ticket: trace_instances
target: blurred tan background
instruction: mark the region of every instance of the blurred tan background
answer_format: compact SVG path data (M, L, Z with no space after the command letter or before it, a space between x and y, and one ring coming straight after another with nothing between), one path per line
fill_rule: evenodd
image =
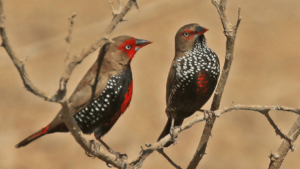
M120 23L114 32L113 37L125 34L155 42L138 52L132 63L134 86L133 100L130 107L104 139L114 150L127 153L130 161L137 156L142 145L155 142L167 119L164 112L165 106L165 85L170 63L174 55L174 36L178 29L185 24L196 22L210 30L206 34L208 45L220 56L221 66L224 62L225 46L225 38L220 20L216 10L209 0L155 0L149 1L139 0L140 12L134 8L126 16L127 22ZM300 52L300 1L294 0L285 1L273 0L260 1L234 0L229 0L227 6L229 15L233 23L236 23L238 6L242 6L242 21L238 31L235 49L235 57L220 107L229 106L232 101L244 104L282 105L300 108L300 78L299 74ZM63 71L66 48L65 38L67 34L68 19L73 12L77 13L71 49L72 54L78 53L100 35L112 18L108 0L67 0L63 1L43 0L4 0L4 8L6 16L6 25L11 44L17 54L21 58L29 57L26 66L29 75L36 86L45 91L52 94L56 91L59 79ZM46 102L25 90L18 73L4 49L0 49L0 169L32 169L36 168L49 169L62 169L67 168L78 169L85 168L92 169L107 168L104 162L87 157L82 149L75 141L70 134L54 134L46 136L21 149L14 149L15 145L24 138L48 124L56 114L61 107L57 104ZM269 161L268 155L272 152L276 151L282 141L275 133L265 117L255 112L240 111L226 114L217 120L207 150L207 154L197 168L214 169L228 168L233 169L244 169L267 168ZM185 169L194 153L203 129L204 123L200 123L181 134L177 146L172 146L165 151L181 166ZM80 65L75 70L68 86L69 96L78 82L96 58L98 51L92 54ZM276 112L272 111L271 115L282 130L286 133L294 122L297 116L287 112ZM173 168L167 161L155 152L144 162L143 169L162 168ZM300 150L296 149L294 153L289 153L284 162L282 168L287 169L300 168ZM204 106L204 110L210 108L211 100ZM299 139L294 144L300 146Z

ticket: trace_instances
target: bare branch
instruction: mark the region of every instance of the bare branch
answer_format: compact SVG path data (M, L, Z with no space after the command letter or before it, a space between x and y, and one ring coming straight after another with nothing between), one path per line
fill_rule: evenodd
M2 45L5 49L7 53L13 62L18 71L20 75L24 85L27 90L37 96L49 101L51 98L49 95L44 92L36 87L31 81L25 69L25 64L26 58L25 60L21 60L16 57L16 55L11 46L6 32L5 23L4 21L5 19L3 7L3 2L4 1L0 0L0 31L2 42L1 47Z
M182 168L173 162L168 156L168 155L165 154L163 150L164 149L158 149L157 151L168 161L171 165L177 169L182 169Z
M116 159L115 155L112 154L105 150L101 147L97 150L94 149L96 148L92 146L90 141L86 140L86 139L83 135L82 131L81 130L78 126L75 120L71 114L70 111L69 104L67 100L63 100L65 101L60 102L62 106L62 118L64 121L64 122L73 136L77 142L85 151L106 162L112 165L117 168L121 168L121 165L122 163L120 159Z
M298 136L299 136L300 132L300 117L299 115L297 119L295 122L289 132L287 136L287 137L291 139L291 142L290 142L287 140L283 140L282 144L280 146L277 151L278 152L273 153L269 156L270 158L270 163L268 168L271 169L279 169L286 156L290 149L293 151L294 151L295 147L290 143L294 143Z
M91 45L83 49L81 53L74 56L70 60L68 64L61 77L59 85L60 87L56 94L57 94L61 93L61 89L63 89L66 85L75 67L82 62L83 59L107 42L112 32L118 24L119 22L123 21L123 18L131 8L134 5L135 1L133 0L129 0L125 7L122 7L122 3L118 4L120 5L120 9L122 9L117 15L114 10L113 13L116 14L111 22L107 27L105 31L104 35L95 40ZM57 101L55 95L52 98L51 102L52 101L58 102Z
M227 0L221 0L218 2L215 0L211 0L212 3L216 8L218 12L223 26L224 32L225 35L227 39L226 44L226 50L225 61L220 79L216 89L215 93L211 107L211 110L216 110L219 108L222 96L226 83L230 71L231 65L233 60L234 46L237 30L241 20L241 16L240 14L241 8L239 8L238 15L238 19L237 23L234 27L230 21L226 14L226 6ZM199 143L195 153L188 167L188 169L195 169L204 155L205 153L208 141L211 135L211 132L216 118L212 116L212 119L207 122L204 129Z
M74 19L76 16L75 12L69 19L70 25L68 29L68 34L65 40L66 40L67 45L66 56L65 63L67 64L69 60L70 50L72 35L73 27L74 23ZM59 89L56 93L56 94L52 96L51 101L59 101L65 98L66 94L66 83L63 83L61 80L59 84Z
M65 62L67 62L69 59L70 51L70 47L72 36L74 21L75 16L76 18L76 13L73 13L71 17L69 19L70 25L68 29L68 34L65 40L66 40L67 45L67 49Z
M223 114L230 111L241 110L247 110L261 112L273 110L276 110L290 112L294 113L298 115L300 115L300 109L286 107L284 106L270 106L252 105L243 105L235 103L232 103L234 104L230 107L225 108L221 110L218 110L214 111L215 115L218 117L222 114Z
M270 116L269 114L269 110L265 110L267 111L262 112L265 116L274 129L277 135L278 135L282 138L285 139L290 142L290 145L292 145L291 139L286 136L286 135L281 132L281 131L277 126Z
M222 114L227 113L227 112L236 111L236 110L250 110L250 111L255 111L259 113L263 114L262 112L266 112L271 110L279 110L284 112L291 112L300 115L300 109L295 109L295 108L285 107L285 106L261 106L261 105L241 105L241 104L234 104L232 106L220 110L210 111L215 117L220 117ZM146 146L147 148L144 149L142 148L142 151L138 158L137 158L128 165L140 168L145 160L153 151L158 151L159 153L161 153L161 150L167 142L172 141L172 139L170 135L168 135L163 138L159 141L153 144L146 144ZM201 121L205 121L206 119L204 115L198 116L198 115L194 118L181 126L181 129L180 128L175 129L174 134L176 136L183 131L190 128L197 123L201 122ZM274 127L275 131L277 134L281 133L283 135L281 132L278 128L276 129ZM172 164L175 168L179 168L176 164ZM284 136L288 138L286 140L289 140L290 138L286 136ZM277 129L279 130L279 133L278 132ZM169 161L170 163L173 163Z

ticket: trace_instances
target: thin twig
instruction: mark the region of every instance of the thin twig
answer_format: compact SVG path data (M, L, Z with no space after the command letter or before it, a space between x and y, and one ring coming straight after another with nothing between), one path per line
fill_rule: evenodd
M238 15L238 19L237 23L234 27L230 21L226 14L226 6L227 0L220 0L220 3L215 0L211 0L212 3L216 8L219 14L219 16L223 25L224 33L227 39L226 44L226 50L225 61L220 79L216 89L211 107L211 111L217 110L219 108L223 92L228 78L231 66L233 59L234 49L234 45L236 37L237 30L239 25L241 21L241 16L240 14L241 8L239 8ZM192 160L187 168L190 169L195 169L203 157L205 153L206 149L214 124L216 117L212 117L206 124L203 131L201 138L195 153Z
M74 12L71 17L69 19L70 25L68 29L68 34L65 40L66 40L67 45L66 56L65 62L67 63L69 59L70 51L71 42L73 29L74 23L74 19L76 16L76 15Z
M165 154L163 150L164 149L158 149L157 151L171 164L174 168L178 169L182 169L182 168L172 161L168 156L168 155Z
M21 60L16 57L16 55L11 46L8 38L5 26L5 21L4 23L5 17L3 7L3 2L4 1L0 0L0 31L2 42L1 46L4 47L4 48L9 56L13 62L19 73L23 82L25 89L37 96L42 98L45 100L50 100L51 98L50 96L41 90L36 87L31 81L26 71L25 67L25 63L26 59L25 60Z
M251 105L246 105L238 104L234 103L232 106L224 108L224 109L214 111L210 111L214 116L212 117L220 117L222 114L234 111L241 110L245 110L254 111L259 113L272 110L279 110L283 112L291 112L300 115L300 109L298 109L282 106L271 106ZM142 150L141 154L134 160L130 163L130 165L137 166L142 166L143 163L146 159L153 151L157 151L160 152L160 151L164 146L166 144L173 139L170 137L172 136L168 135L163 138L157 142L153 144L147 144L146 148ZM206 120L206 119L204 115L198 116L197 114L197 116L188 122L184 124L179 128L175 129L174 134L174 135L178 135L183 131L190 128L194 125L198 123ZM283 135L279 129L278 130L274 128L276 133L279 134L279 133ZM176 168L180 167L175 164L174 167Z
M61 77L59 84L59 88L57 92L55 93L57 94L61 93L66 85L75 67L82 62L83 58L84 59L90 54L107 42L112 32L118 24L118 23L122 22L124 17L131 8L135 4L135 0L129 0L125 7L121 7L122 3L118 4L120 5L120 9L123 9L119 13L115 13L116 15L107 27L105 31L103 36L101 36L97 39L90 45L87 47L83 49L81 53L73 56L70 60L68 64ZM56 102L60 101L55 98L60 98L62 97L57 97L54 95L51 100L51 101Z
M66 40L67 46L66 53L66 57L65 61L67 67L68 66L67 64L69 60L70 51L72 35L74 22L74 19L76 16L75 12L69 19L70 25L68 29L68 34L65 40ZM55 100L58 101L64 99L65 99L67 90L66 89L66 83L62 83L60 82L59 90L58 90L56 94L52 96L51 100Z
M284 139L282 143L280 146L277 151L278 152L273 153L269 156L270 158L269 169L279 169L286 156L290 149L293 151L294 151L295 147L291 145L289 141L285 140ZM299 136L300 132L300 117L299 115L297 119L291 128L287 136L287 137L291 139L291 143L294 143L298 136Z

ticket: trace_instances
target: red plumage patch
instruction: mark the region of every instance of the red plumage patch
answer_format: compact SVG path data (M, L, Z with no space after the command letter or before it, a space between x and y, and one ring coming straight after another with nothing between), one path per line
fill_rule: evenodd
M130 85L129 85L127 93L125 95L124 100L119 111L115 114L113 118L111 118L110 123L111 124L115 123L120 116L120 115L124 113L128 107L132 97L133 81L131 81Z
M39 136L43 134L46 134L48 129L50 125L49 123L49 125L42 129L42 131L37 133L32 136L34 138Z
M194 39L195 32L191 30L186 30L182 32L182 34L184 38L189 39ZM189 35L190 36L186 37L184 35L184 33L188 33Z
M135 47L136 49L136 43L134 38L133 38L129 40L127 40L124 42L123 43L123 44L118 47L118 49L123 51L127 53L128 58L131 60L134 56L136 52ZM127 45L130 45L130 49L129 50L127 49L126 48Z
M197 88L197 92L199 92L201 89L204 95L206 93L208 89L207 86L208 80L206 80L206 75L204 71L202 71L201 74L198 75L197 84L199 88Z

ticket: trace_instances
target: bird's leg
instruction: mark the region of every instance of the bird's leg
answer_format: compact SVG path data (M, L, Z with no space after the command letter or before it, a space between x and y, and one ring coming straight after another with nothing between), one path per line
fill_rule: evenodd
M181 126L174 126L175 124L174 125L175 121L175 118L172 118L172 120L170 130L170 134L172 138L173 144L175 145L177 141L177 137L175 137L175 133L174 135L175 132L175 129L180 128L178 129L182 130Z
M97 143L93 140L90 140L90 150L92 150L92 146L94 146L94 154L96 154L99 149L100 149L101 145ZM95 156L94 155L89 153L89 152L86 151L85 153L88 157L92 157L95 158Z
M118 152L113 151L100 137L99 139L97 139L108 151L116 156L116 159L119 159L117 158L121 159L122 163L122 167L121 167L122 169L125 168L125 160L129 157L125 154L122 154ZM108 164L107 164L108 166L110 165Z
M206 120L206 123L210 123L208 122L212 119L213 113L209 110L205 110L203 111L204 115L204 119ZM208 116L208 117L207 118L207 116Z
M174 132L175 129L174 124L175 119L173 117L172 120L170 129L170 133L174 146L176 142L176 138Z
M166 155L164 151L162 150L164 149L158 149L157 151L164 157L168 160L170 164L174 166L175 168L180 169L182 168L174 162L173 163L173 159L172 161L168 156L169 155Z

